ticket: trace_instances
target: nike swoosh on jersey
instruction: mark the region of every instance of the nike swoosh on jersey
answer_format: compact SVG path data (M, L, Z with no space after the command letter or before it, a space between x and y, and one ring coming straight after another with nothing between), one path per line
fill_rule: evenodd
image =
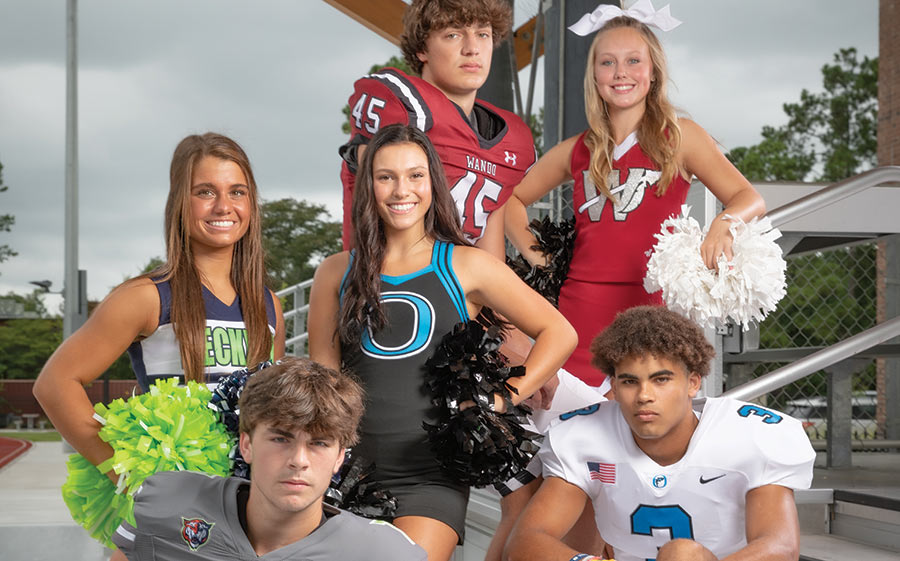
M699 479L700 484L706 484L716 480L723 477L727 475L728 474L721 474L721 475L707 479L706 479L701 475Z

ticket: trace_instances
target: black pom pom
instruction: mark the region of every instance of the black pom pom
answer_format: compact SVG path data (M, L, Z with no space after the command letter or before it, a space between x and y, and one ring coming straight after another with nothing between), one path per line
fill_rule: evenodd
M387 490L382 488L379 483L365 481L374 472L374 463L360 456L354 455L351 449L347 454L340 470L332 479L330 486L326 491L324 499L327 503L367 518L392 519L397 508L397 499Z
M536 238L539 244L531 247L548 256L548 264L544 267L531 266L521 255L515 258L507 260L508 265L534 290L551 302L554 306L558 306L559 290L568 273L573 251L575 237L574 218L557 223L551 222L548 216L540 220L535 219L530 223L529 228Z
M540 435L522 427L530 410L525 404L514 406L510 400L515 388L506 382L509 378L524 375L524 367L507 367L505 358L499 351L502 340L499 327L493 326L486 329L475 321L455 326L451 333L445 336L432 357L426 363L426 386L433 396L432 402L439 410L439 422L434 425L423 423L430 443L440 465L460 483L481 487L507 481L525 467L537 450ZM506 403L506 413L493 412L494 394L500 395ZM467 401L475 404L464 409L459 407Z
M236 371L220 380L214 390L209 405L213 410L218 412L220 422L225 426L226 430L236 441L239 436L239 410L238 405L241 394L250 376L256 372L273 365L269 360L258 364L257 366ZM236 444L229 455L233 462L232 475L249 479L250 466L244 460Z

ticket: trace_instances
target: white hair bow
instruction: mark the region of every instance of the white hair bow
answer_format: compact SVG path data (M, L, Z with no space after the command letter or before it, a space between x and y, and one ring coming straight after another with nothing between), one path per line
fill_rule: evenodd
M605 4L598 6L593 12L585 14L574 24L567 28L580 36L586 36L602 28L607 22L616 17L627 16L648 25L654 26L663 31L670 31L683 23L670 15L669 4L657 11L653 7L651 0L638 0L630 8L623 10L616 6Z

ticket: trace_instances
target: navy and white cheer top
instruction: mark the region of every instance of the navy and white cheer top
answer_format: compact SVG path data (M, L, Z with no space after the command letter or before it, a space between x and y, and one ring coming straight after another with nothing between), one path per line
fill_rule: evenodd
M247 367L247 331L242 317L239 295L229 306L222 302L205 287L201 286L206 315L204 365L205 383L215 382L223 376ZM131 344L127 350L139 385L145 393L156 380L177 376L184 381L184 372L181 361L180 347L171 320L171 289L169 281L155 283L160 299L160 314L158 327L150 336ZM274 335L276 322L274 304L271 292L265 289L265 305L270 332Z

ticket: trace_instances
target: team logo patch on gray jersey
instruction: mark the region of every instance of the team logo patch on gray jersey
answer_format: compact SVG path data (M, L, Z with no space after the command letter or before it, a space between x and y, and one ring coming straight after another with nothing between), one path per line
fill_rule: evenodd
M215 523L209 523L199 518L189 519L182 517L183 528L182 529L182 537L192 550L195 551L200 547L206 543L210 535L211 530Z

